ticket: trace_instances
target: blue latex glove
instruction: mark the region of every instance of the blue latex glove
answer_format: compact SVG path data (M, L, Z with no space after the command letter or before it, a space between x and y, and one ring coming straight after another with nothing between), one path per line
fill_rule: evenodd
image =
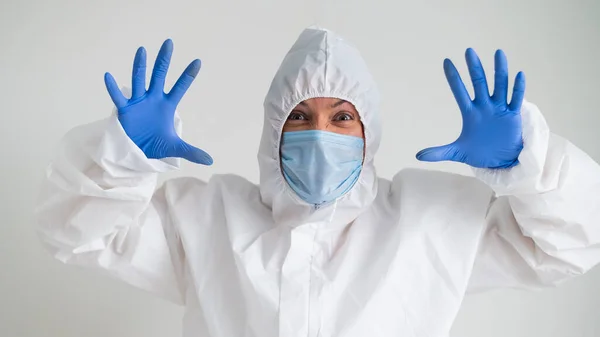
M511 102L507 104L508 74L507 60L503 51L498 50L495 55L495 84L493 96L489 96L488 86L482 65L475 51L469 48L466 52L466 59L469 71L474 86L475 100L471 99L456 68L448 58L444 60L444 69L446 77L462 114L463 125L461 135L452 144L424 149L417 154L417 160L436 162L436 161L455 161L464 163L477 168L509 168L518 164L518 157L523 147L522 134L522 123L520 111L524 96L525 86L525 77L522 71L518 73L515 80Z
M105 74L105 82L108 92L118 111L118 118L123 128L132 141L141 149L148 158L157 159L172 157L184 158L192 162L206 165L210 165L214 162L209 154L185 142L177 135L174 123L174 114L178 104L198 73L202 62L197 59L190 63L168 94L164 93L164 85L173 49L173 42L169 39L162 44L156 60L148 90L146 90L146 50L141 46L137 51L134 61L132 77L132 94L130 99L125 98L110 72Z

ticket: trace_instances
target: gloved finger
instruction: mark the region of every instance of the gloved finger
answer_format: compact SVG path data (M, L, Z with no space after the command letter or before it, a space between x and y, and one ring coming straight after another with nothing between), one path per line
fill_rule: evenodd
M509 107L510 110L516 112L520 112L520 111L524 97L526 86L526 80L525 76L523 72L519 72L516 76L511 101Z
M497 50L495 54L495 75L494 92L492 96L492 101L493 99L495 102L502 103L505 107L507 103L508 81L508 68L507 59L505 53L501 50Z
M132 100L141 97L145 93L146 89L145 85L146 79L146 51L143 47L139 47L137 51L135 56L132 73Z
M151 91L163 91L166 78L172 54L173 50L173 44L171 39L167 39L162 45L156 59L154 66L150 84L149 89Z
M475 96L475 100L489 100L489 91L485 74L483 67L479 58L475 52L472 48L468 48L465 55L471 79L473 84Z
M462 113L468 110L468 107L471 103L471 99L457 70L451 60L445 58L444 63L444 70L447 81L456 100Z
M119 109L127 105L128 100L124 96L120 90L114 78L111 74L107 72L104 77L104 81L108 92L111 99L115 105L117 109Z
M171 153L168 153L167 157L180 157L192 162L204 165L212 165L213 161L212 157L204 151L198 148L193 146L182 140L180 140L178 144L172 148Z
M198 58L189 64L184 71L168 94L169 98L175 102L175 104L178 104L190 86L197 75L201 66L201 62Z
M455 160L456 155L457 151L454 144L448 144L442 146L432 147L424 149L418 152L416 156L417 160L429 162L434 162L451 160Z

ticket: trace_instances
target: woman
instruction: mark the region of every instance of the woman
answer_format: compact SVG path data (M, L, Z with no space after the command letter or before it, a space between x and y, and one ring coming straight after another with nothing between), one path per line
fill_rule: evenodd
M207 183L194 178L171 179L155 191L158 173L178 168L178 157L202 164L213 163L209 155L178 138L175 108L199 70L199 59L191 63L168 95L162 92L173 45L167 40L159 52L148 91L145 87L145 51L139 49L134 62L132 98L125 98L110 75L106 76L107 89L119 113L103 121L76 128L67 135L59 155L48 168L48 178L37 213L42 240L56 258L66 263L93 267L133 285L186 306L184 336L230 337L235 336L447 336L466 292L499 287L537 288L554 285L591 269L600 259L600 168L591 158L567 141L551 133L536 106L524 101L525 76L517 75L511 103L507 103L508 70L504 53L497 52L494 94L490 97L482 66L473 50L466 51L476 99L471 100L453 64L447 59L443 67L463 116L463 130L455 143L421 151L417 158L428 161L453 160L473 166L476 178L423 170L402 170L390 181L376 177L374 159L381 135L378 117L379 101L377 88L357 50L332 32L312 27L304 31L285 57L265 99L265 122L258 156L261 174L259 187L234 175L215 175Z

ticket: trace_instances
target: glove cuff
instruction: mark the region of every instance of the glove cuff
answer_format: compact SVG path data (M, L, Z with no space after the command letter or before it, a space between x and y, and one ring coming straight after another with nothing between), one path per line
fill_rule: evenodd
M127 135L118 119L116 111L111 115L106 122L106 128L99 145L93 156L95 161L106 169L124 169L141 172L150 173L155 173L166 172L178 169L180 166L180 158L148 159L144 153ZM177 115L175 121L178 131L181 131L180 121Z
M475 177L482 181L492 188L498 196L509 195L539 193L544 192L544 188L541 183L541 180L549 145L550 132L547 124L543 116L539 110L534 104L524 101L521 108L523 148L518 158L519 164L513 167L506 169L490 169L472 168L474 173Z

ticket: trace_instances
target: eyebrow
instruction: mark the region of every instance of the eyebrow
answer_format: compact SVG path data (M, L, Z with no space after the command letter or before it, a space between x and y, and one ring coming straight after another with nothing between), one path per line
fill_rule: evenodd
M340 99L340 100L330 106L331 108L335 108L345 103L349 103L348 101ZM302 101L298 104L306 107L309 105L304 101Z
M348 103L348 101L344 100L339 100L339 101L335 103L332 106L331 104L331 108L335 108L345 103Z

